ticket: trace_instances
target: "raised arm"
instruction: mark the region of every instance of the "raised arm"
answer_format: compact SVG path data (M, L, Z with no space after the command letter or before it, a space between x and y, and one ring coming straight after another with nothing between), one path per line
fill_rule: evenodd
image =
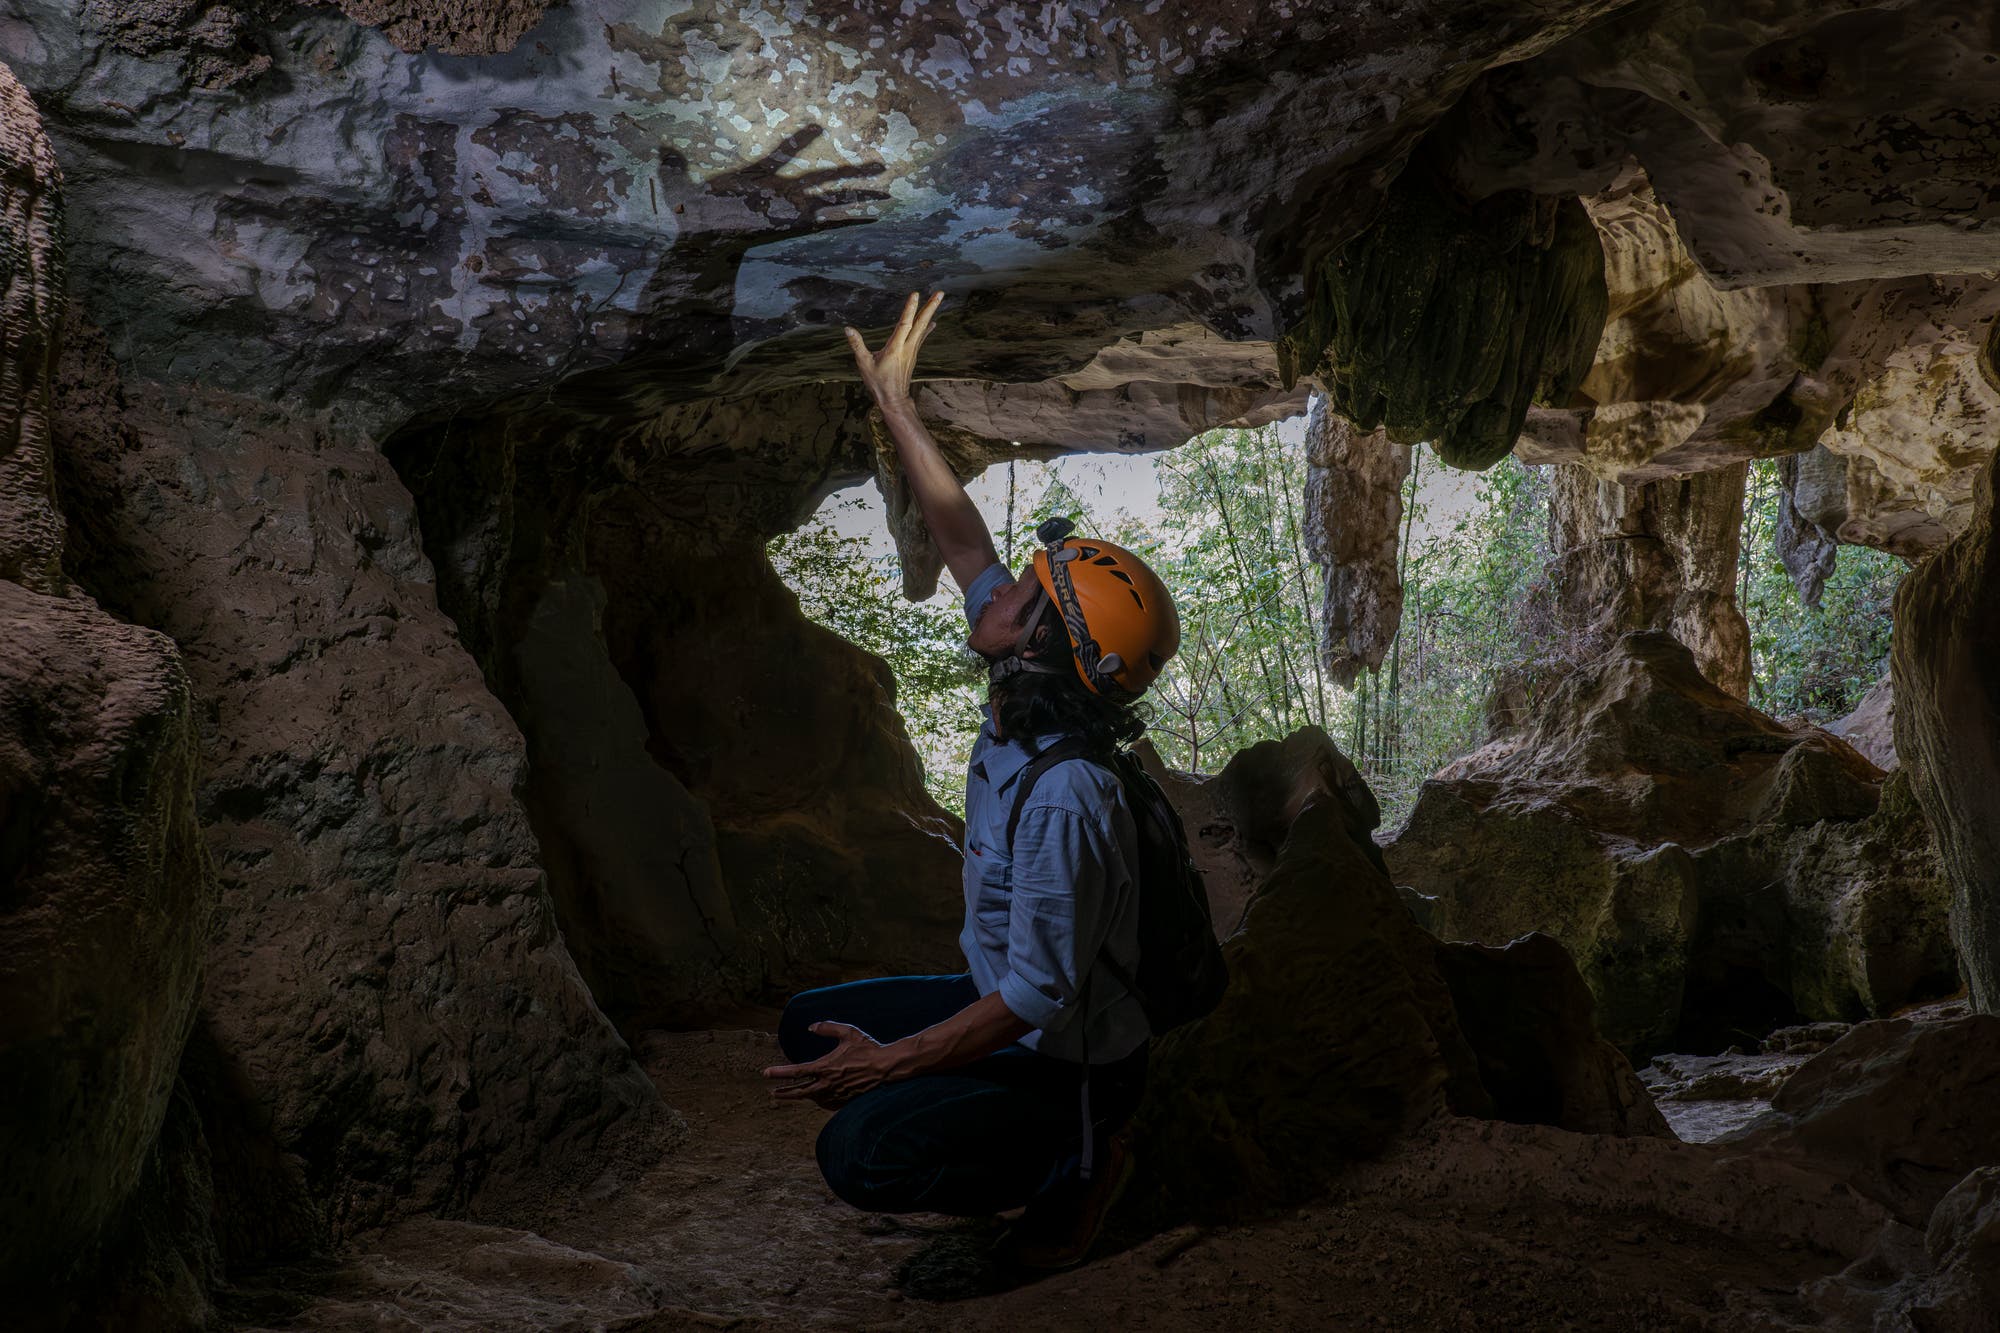
M862 379L879 405L916 503L945 564L962 588L999 559L989 529L916 412L910 393L910 382L918 350L930 331L944 293L938 292L920 307L917 293L909 295L897 325L879 351L871 351L859 331L850 326L844 330Z

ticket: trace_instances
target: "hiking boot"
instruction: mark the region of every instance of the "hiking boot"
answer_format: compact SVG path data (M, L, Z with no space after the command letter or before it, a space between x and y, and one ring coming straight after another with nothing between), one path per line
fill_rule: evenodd
M1127 1135L1121 1133L1108 1140L1088 1182L1070 1181L1031 1203L1007 1236L1006 1247L1016 1266L1030 1271L1057 1271L1082 1263L1098 1240L1107 1218L1133 1176L1135 1164Z

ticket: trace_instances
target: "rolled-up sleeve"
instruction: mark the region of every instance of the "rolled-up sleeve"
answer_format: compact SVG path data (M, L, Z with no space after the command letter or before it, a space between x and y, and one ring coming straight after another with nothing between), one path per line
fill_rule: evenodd
M1059 1031L1070 1021L1085 972L1100 948L1108 925L1106 856L1097 824L1072 810L1053 804L1026 808L1015 836L1008 930L1008 968L996 987L1009 1011L1038 1030Z
M1005 565L995 562L975 577L965 591L964 606L968 624L975 628L987 604L1001 587L1012 580L1012 575Z

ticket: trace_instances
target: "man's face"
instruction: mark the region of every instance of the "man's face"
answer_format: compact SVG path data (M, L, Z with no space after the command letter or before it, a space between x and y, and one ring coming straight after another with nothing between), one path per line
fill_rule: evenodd
M1008 656L1036 606L1041 589L1030 561L1013 583L1001 587L990 600L968 639L969 645L988 660L996 660Z

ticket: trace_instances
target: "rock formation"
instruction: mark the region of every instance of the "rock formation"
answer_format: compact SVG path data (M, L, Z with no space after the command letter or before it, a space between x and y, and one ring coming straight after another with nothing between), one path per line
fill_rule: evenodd
M62 593L60 569L62 523L53 498L53 472L49 450L49 388L66 293L61 244L61 172L28 94L4 66L0 64L0 331L0 577L37 592Z
M60 1100L101 1075L120 1089L87 1116L35 1105L91 1150L21 1155L34 1243L91 1263L125 1245L144 1292L105 1297L124 1314L198 1317L212 1274L416 1212L504 1213L662 1147L672 1125L612 1021L686 1022L815 974L921 964L949 945L951 822L926 800L881 666L802 622L761 551L832 488L874 477L896 498L836 328L879 325L912 285L950 293L918 399L960 470L1075 448L1165 449L1197 430L1295 412L1311 379L1352 422L1437 439L1455 464L1562 460L1572 619L1593 634L1644 624L1685 637L1630 636L1560 687L1548 715L1436 783L1392 855L1447 932L1497 945L1538 926L1570 949L1620 1043L1798 1013L1875 1014L1950 977L1923 804L1953 886L1953 930L1976 1003L1996 1007L1993 521L1972 480L1993 466L1997 26L1965 0L1863 5L1398 0L1338 15L1224 6L631 6L615 0L351 0L310 5L21 0L0 31L0 561L0 773L6 984L77 962L103 1024L52 1053L31 995L8 1007L7 1070ZM1376 867L1370 808L1309 739L1254 757L1213 793L1214 864L1259 889L1231 946L1243 980L1222 1012L1161 1050L1200 1114L1148 1124L1196 1163L1189 1204L1219 1208L1324 1184L1336 1166L1328 1125L1374 1146L1450 1108L1568 1124L1691 1192L1721 1179L1711 1160L1597 1136L1647 1119L1618 1058L1588 1040L1573 976L1545 941L1494 954L1423 935ZM1896 683L1907 789L1829 737L1787 731L1735 701L1743 650L1728 598L1734 467L1786 455L1796 570L1808 587L1832 539L1932 558L1900 599ZM1366 662L1390 620L1388 452L1319 461L1315 529L1347 618L1338 648ZM1970 1171L1932 1206L1935 1308L1971 1312L1991 1230L1990 1182ZM1806 1168L1760 1164L1757 1177L1831 1249L1884 1222ZM1509 1162L1578 1163L1578 1139L1486 1128ZM897 525L912 594L935 579L935 552L906 512Z
M1330 679L1350 687L1362 670L1380 668L1400 625L1403 597L1399 559L1404 527L1401 489L1412 465L1410 446L1391 442L1382 428L1363 433L1321 398L1312 400L1306 432L1307 475L1304 492L1304 536L1307 552L1323 572L1319 647Z
M956 822L927 797L883 664L806 620L765 559L764 543L808 514L828 473L855 469L873 445L845 386L830 389L815 434L799 432L797 404L780 411L757 399L663 412L653 424L660 446L606 438L560 414L468 416L392 439L387 455L413 487L425 543L439 571L438 597L495 693L524 727L530 763L524 793L565 933L599 1002L623 1023L682 1023L708 1009L822 980L845 967L930 972L951 965L961 909Z
M1894 733L1895 703L1891 678L1885 674L1861 699L1849 713L1826 724L1825 730L1843 739L1872 764L1886 772L1892 772L1901 766L1895 747Z
M216 883L194 819L195 732L188 678L170 641L161 634L115 621L85 598L52 597L0 579L0 768L0 1073L11 1091L0 1114L0 1144L9 1159L2 1286L91 1275L102 1247L126 1250L133 1202L175 1098L181 1062L202 990L203 946ZM198 1309L206 1274L192 1283Z
M1562 945L1535 935L1502 950L1440 943L1419 928L1395 895L1370 834L1380 816L1352 766L1322 733L1309 729L1244 750L1208 786L1223 789L1207 808L1245 812L1240 844L1254 857L1283 828L1282 846L1225 946L1232 982L1217 1012L1159 1040L1136 1135L1142 1161L1173 1164L1148 1182L1142 1207L1166 1213L1212 1214L1297 1201L1319 1191L1344 1165L1374 1153L1447 1111L1617 1135L1670 1133L1624 1057L1596 1035L1590 997ZM1202 813L1176 793L1191 830Z
M1896 597L1892 676L1897 704L1894 723L1895 749L1903 758L1913 788L1937 834L1939 854L1952 887L1952 932L1975 1006L1989 1013L2000 1009L2000 521L1995 514L2000 454L1994 455L1981 481L1976 514L1968 530L1905 578Z
M1942 881L1925 823L1902 786L1823 731L1788 731L1702 677L1689 651L1664 633L1632 633L1558 685L1531 726L1451 764L1423 788L1409 821L1384 851L1395 880L1431 900L1432 927L1444 938L1502 943L1528 930L1545 930L1568 946L1596 996L1603 1032L1629 1051L1650 1053L1675 1038L1719 1048L1740 1031L1759 1033L1791 1017L1855 1019L1951 989L1954 973Z
M247 1070L282 1145L298 1157L336 1235L412 1208L464 1207L487 1191L531 1190L592 1158L609 1132L659 1117L657 1099L583 985L557 931L533 834L513 794L525 765L521 739L436 605L433 573L416 538L413 501L386 460L328 424L216 390L184 393L120 381L99 343L77 329L56 395L62 495L77 515L70 572L119 616L169 634L186 660L201 722L199 815L222 890L208 946L204 1005L220 1049Z
M1749 630L1735 597L1745 478L1743 465L1635 486L1600 480L1580 466L1557 466L1550 500L1551 572L1560 618L1572 641L1565 648L1572 660L1588 660L1624 631L1659 629L1668 632L1692 651L1704 676L1732 696L1747 698L1751 673Z

